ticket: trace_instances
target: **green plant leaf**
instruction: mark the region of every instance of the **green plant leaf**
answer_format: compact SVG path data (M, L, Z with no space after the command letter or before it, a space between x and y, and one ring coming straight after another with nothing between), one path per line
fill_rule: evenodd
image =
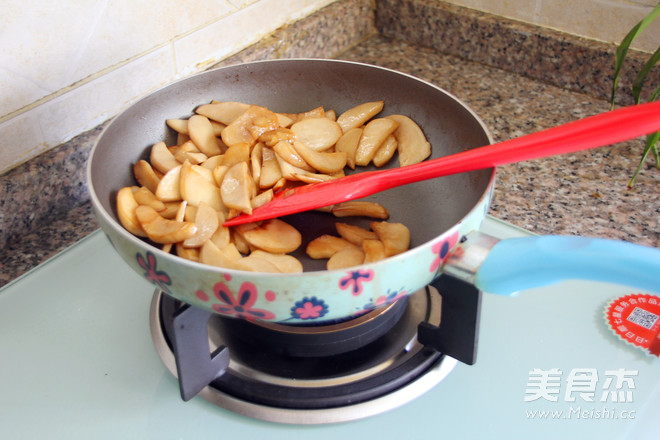
M618 81L621 69L627 53L631 44L646 27L660 15L660 3L658 3L649 14L645 17L636 25L632 29L624 38L617 49L615 56L615 70L610 101L613 109L614 106Z
M660 94L660 86L654 90L649 97L648 101L650 102L655 100Z
M656 167L660 169L660 156L658 153L657 144L660 139L660 131L651 134L647 136L645 149L641 159L635 172L628 184L628 188L632 188L637 177L641 171L643 165L647 158L649 154L652 150L655 157L656 163Z
M642 87L644 81L651 70L660 60L660 46L651 56L639 72L632 86L632 95L636 104L639 104Z

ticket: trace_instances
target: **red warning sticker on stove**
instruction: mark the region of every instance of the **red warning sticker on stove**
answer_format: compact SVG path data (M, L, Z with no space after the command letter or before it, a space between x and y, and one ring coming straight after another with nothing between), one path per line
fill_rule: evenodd
M630 294L613 300L606 309L606 318L612 330L625 341L647 350L651 354L660 357L660 297L647 294Z

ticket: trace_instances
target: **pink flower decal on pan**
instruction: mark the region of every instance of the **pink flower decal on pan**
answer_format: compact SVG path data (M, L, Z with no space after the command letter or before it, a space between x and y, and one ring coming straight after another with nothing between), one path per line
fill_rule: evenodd
M325 315L328 311L328 305L322 300L318 299L314 296L310 298L306 297L295 303L291 310L291 317L306 320L319 318Z
M248 282L244 282L240 287L236 295L230 290L226 284L222 282L217 282L213 288L213 292L216 298L221 301L220 303L212 304L212 308L219 313L233 316L244 319L252 320L256 319L267 320L275 318L275 314L266 310L253 308L258 298L258 294L255 284ZM200 290L196 292L196 296L201 300L207 302L210 298L206 293Z
M448 237L436 243L432 247L432 251L436 256L436 257L429 268L430 272L435 272L441 267L448 255L450 250L455 246L458 241L460 232L456 231Z
M339 287L343 290L350 289L353 296L357 296L361 294L363 289L363 283L368 282L372 280L374 275L373 270L362 270L358 269L360 270L351 271L344 277L340 279L339 283Z
M139 265L144 271L144 277L150 282L158 287L162 292L170 294L169 286L171 285L171 279L167 273L163 271L159 271L157 268L157 261L155 256L150 252L146 252L146 258L139 253L136 254L136 259Z

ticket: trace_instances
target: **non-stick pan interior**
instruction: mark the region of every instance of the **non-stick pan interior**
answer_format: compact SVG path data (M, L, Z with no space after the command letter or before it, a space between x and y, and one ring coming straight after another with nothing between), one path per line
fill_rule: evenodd
M454 97L422 81L393 71L355 63L330 60L281 60L244 64L203 73L170 85L139 101L117 117L106 129L93 152L90 165L91 187L107 213L117 220L114 202L117 191L124 186L133 185L132 165L141 158L147 158L151 145L164 139L171 146L175 136L165 123L168 118L188 118L197 106L212 101L239 101L264 106L274 111L292 113L306 111L322 105L326 110L334 109L338 114L365 101L385 100L385 106L382 115L401 114L409 116L420 125L432 146L432 157L438 157L490 143L486 130L474 114ZM490 169L421 182L390 190L371 197L387 207L393 221L405 223L412 231L412 246L419 245L441 234L462 219L489 189L494 171ZM334 219L326 214L307 213L287 218L309 239L326 232L334 232ZM323 269L322 263L305 262L306 270ZM398 160L393 160L389 166L398 166Z

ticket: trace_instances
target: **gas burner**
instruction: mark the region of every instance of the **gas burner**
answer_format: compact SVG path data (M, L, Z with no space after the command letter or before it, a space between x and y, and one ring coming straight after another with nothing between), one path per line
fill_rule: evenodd
M369 312L353 318L315 324L284 324L261 321L251 322L241 320L216 318L220 322L219 326L229 327L226 331L244 340L244 344L257 345L262 350L272 351L284 355L303 357L314 357L336 355L346 353L361 348L383 336L399 321L406 309L407 297L402 300L373 310Z
M481 293L470 285L459 283L460 293L446 295L447 281L425 287L404 299L350 320L317 326L257 323L220 316L194 308L156 290L151 307L151 327L154 344L165 366L179 379L182 398L187 400L197 395L223 408L249 417L280 423L309 424L331 423L358 419L381 413L409 402L432 388L449 374L459 360L474 363Z

